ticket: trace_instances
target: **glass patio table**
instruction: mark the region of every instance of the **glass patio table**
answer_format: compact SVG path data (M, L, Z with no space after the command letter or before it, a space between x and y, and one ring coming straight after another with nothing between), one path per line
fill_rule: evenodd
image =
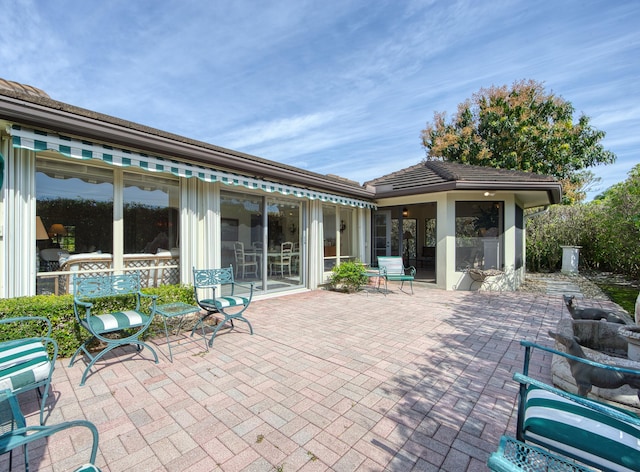
M180 332L180 328L183 326L185 319L185 315L198 312L200 311L200 307L194 305L190 305L182 302L175 302L173 303L160 305L156 306L156 313L162 316L164 325L166 339L169 351L170 361L173 362L172 352L169 335L169 330L167 324L167 319L177 317L181 317L175 331L176 335ZM205 348L207 348L206 341L205 339Z

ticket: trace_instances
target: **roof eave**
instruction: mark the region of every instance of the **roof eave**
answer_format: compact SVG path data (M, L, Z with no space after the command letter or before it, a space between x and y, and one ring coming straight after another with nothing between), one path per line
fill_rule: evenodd
M499 190L522 191L534 191L547 192L550 205L560 203L562 194L562 188L559 182L550 181L528 182L466 181L454 181L408 188L404 189L393 189L375 193L375 199L384 198L406 196L456 190Z
M185 142L177 135L171 139L171 134L150 128L145 131L142 125L131 127L105 120L109 116L91 112L95 117L73 113L60 108L67 104L50 100L46 101L60 104L59 108L40 104L30 100L0 94L0 118L34 127L38 127L138 149L150 153L162 154L192 161L209 166L218 166L261 179L282 181L300 186L307 186L359 198L371 199L375 196L370 190L319 174L298 169L239 152L196 141Z

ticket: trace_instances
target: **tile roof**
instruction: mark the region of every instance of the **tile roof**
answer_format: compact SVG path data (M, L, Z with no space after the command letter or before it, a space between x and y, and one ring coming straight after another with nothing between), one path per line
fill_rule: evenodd
M383 197L437 192L446 190L492 188L510 190L521 190L534 189L560 192L560 184L554 177L526 172L440 161L427 161L364 183L365 186L375 190L377 198Z

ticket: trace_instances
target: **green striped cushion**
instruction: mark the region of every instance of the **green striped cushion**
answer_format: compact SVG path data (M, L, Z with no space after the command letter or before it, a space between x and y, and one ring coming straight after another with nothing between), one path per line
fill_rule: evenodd
M219 297L214 300L212 299L202 300L201 303L207 305L214 305L218 309L222 309L230 307L247 305L249 303L249 299L244 297L230 296L226 296L222 297Z
M41 341L37 339L21 339L23 340L10 341L0 344L0 390L7 389L14 391L23 387L29 385L46 380L49 376L52 368L47 351Z
M524 423L524 432L526 440L539 444L566 455L596 466L621 471L638 471L640 463L640 428L618 420L542 389L530 386L527 394Z
M93 316L90 319L91 324L94 331L100 333L120 330L128 328L137 327L145 324L149 316L134 310L128 310L130 311L114 312L112 313Z
M398 275L390 274L392 275L387 275L387 279L393 281L399 281L414 280L414 277L409 275Z

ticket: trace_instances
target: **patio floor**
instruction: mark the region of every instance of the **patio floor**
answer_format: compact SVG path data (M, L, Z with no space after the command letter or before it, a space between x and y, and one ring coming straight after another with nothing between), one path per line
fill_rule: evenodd
M97 464L104 471L351 471L466 471L487 470L485 463L503 433L515 431L516 384L510 377L522 368L523 353L518 342L524 338L552 345L547 333L566 312L560 295L441 291L416 282L414 296L399 291L394 283L390 295L368 292L349 295L320 290L255 301L247 313L256 333L252 337L242 322L232 332L221 331L209 353L201 340L173 344L174 363L170 363L164 339L154 340L161 363L154 364L149 353L122 349L91 373L84 387L78 387L84 366L82 360L69 369L67 359L60 359L53 377L50 424L73 419L87 419L95 423L101 435ZM54 436L48 444L30 449L31 470L66 471L88 459L89 437L80 429ZM30 425L37 423L38 407L33 391L19 398ZM531 373L549 382L550 359L541 357ZM612 302L596 301L597 306L617 308ZM14 463L22 464L21 453L14 452ZM0 466L5 471L8 455L3 455Z

